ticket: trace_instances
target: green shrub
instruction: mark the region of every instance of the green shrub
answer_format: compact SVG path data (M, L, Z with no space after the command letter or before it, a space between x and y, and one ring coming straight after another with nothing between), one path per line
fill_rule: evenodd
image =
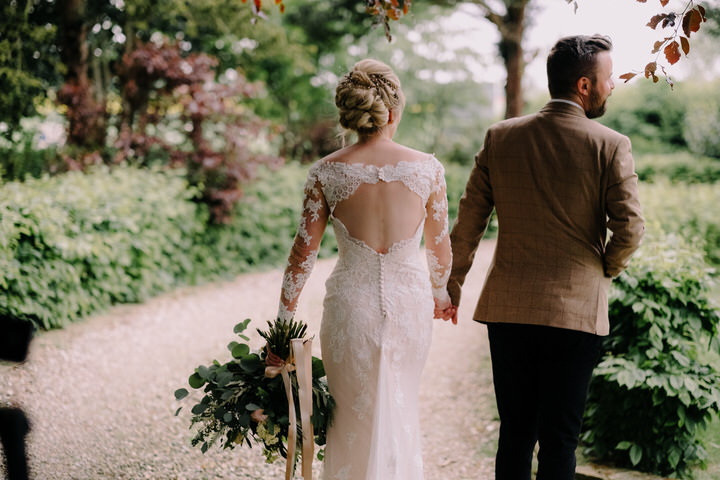
M117 167L114 171L96 170L89 174L71 173L59 177L28 180L24 183L14 182L0 186L0 308L4 313L30 321L42 328L54 328L115 303L136 302L169 288L194 268L185 253L192 249L193 239L203 228L206 217L190 199L194 192L175 174Z
M677 149L686 147L686 141L683 132L686 112L685 101L685 96L678 93L682 90L682 85L677 85L677 92L669 92L665 89L660 89L649 82L639 82L615 92L610 99L607 113L599 119L600 122L630 137L632 141L634 150L640 152L656 152L663 153L671 149Z
M691 467L704 464L707 454L698 436L720 409L720 373L715 354L720 346L718 339L718 324L720 316L708 296L712 283L700 249L675 234L665 235L650 235L626 271L615 280L610 299L611 332L604 344L606 352L595 371L590 390L582 439L586 455L663 475L689 477Z
M34 147L32 137L25 137L22 142L14 143L3 142L0 146L0 179L7 181L23 180L27 177L39 178L44 174L59 166L61 162L56 149L52 148L38 149Z
M684 152L678 152L667 154L648 154L636 156L636 171L641 182L653 182L667 180L673 183L683 182L688 183L715 183L720 181L720 160Z
M699 238L704 249L707 262L714 266L720 266L720 217L717 212L720 201L720 184L670 184L666 179L652 184L640 184L640 196L645 218L660 224L663 231L676 232L685 238L690 239Z
M284 266L298 224L307 167L291 164L274 173L264 168L259 181L248 187L229 225L208 225L207 207L192 201L197 191L188 187L182 172L130 168L96 169L87 174L75 172L55 177L8 183L0 188L0 312L29 321L44 329L56 328L117 303L137 302L177 286L231 278L240 273L265 268ZM334 254L337 250L332 228L328 228L320 252L321 257Z
M240 273L253 270L284 266L296 232L301 212L303 193L308 167L290 162L277 171L262 170L257 181L247 187L241 200L237 203L230 224L209 226L202 238L198 239L195 249L196 276L194 283L220 278L231 278ZM326 257L337 253L337 246L332 226L327 227L318 256Z
M298 225L308 166L291 163L276 171L261 169L258 180L247 187L228 225L209 225L207 206L193 202L196 191L188 188L182 172L124 167L115 169L97 168L86 174L75 172L53 177L6 183L0 190L0 312L30 321L43 329L56 328L117 303L136 302L178 286L232 278L241 273L284 266ZM470 168L450 164L447 171L451 216L455 214ZM327 227L319 257L334 255L338 250L332 227Z
M447 188L447 193L449 205L449 220L451 229L457 217L459 202L465 189L473 164L467 165L449 162L444 165ZM495 213L493 213L484 238L493 238L497 233L498 225Z
M719 81L713 84L700 86L695 90L693 98L689 100L686 107L687 111L683 131L684 138L690 150L701 155L711 156L720 159L720 104Z

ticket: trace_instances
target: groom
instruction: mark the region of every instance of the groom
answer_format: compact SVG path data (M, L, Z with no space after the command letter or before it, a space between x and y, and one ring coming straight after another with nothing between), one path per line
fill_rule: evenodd
M600 353L602 336L609 334L608 291L611 280L627 267L630 257L639 246L644 229L629 138L590 120L603 114L614 85L612 78L611 40L599 35L561 38L553 48L546 62L551 100L536 114L504 121L489 128L459 204L458 218L451 234L453 265L448 288L454 307L460 302L461 288L494 208L498 214L499 232L495 253L473 319L487 324L500 426L496 465L496 480L526 480L531 478L531 462L535 443L539 443L537 480L570 480L574 478L576 449L591 375Z

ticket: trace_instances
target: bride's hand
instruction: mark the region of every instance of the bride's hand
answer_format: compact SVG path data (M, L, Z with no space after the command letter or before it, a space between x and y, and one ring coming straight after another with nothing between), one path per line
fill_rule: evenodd
M449 297L443 301L439 301L436 299L434 299L435 306L434 311L434 318L445 320L443 321L452 320L452 324L457 324L457 306L452 305Z
M435 309L435 318L443 319L445 321L451 320L453 324L457 324L458 319L457 314L457 307L451 305L451 306L443 310Z
M266 355L265 362L267 366L276 367L281 367L284 363L283 359L276 355L270 350L268 346L266 346Z

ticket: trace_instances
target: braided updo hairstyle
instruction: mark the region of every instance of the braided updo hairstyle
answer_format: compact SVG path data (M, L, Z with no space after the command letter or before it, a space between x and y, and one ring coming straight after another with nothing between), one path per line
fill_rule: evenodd
M403 109L405 102L405 98L401 88L399 79L389 66L379 61L371 59L366 59L357 62L349 73L340 79L336 89L335 103L339 111L340 124L345 129L355 131L362 135L373 134L388 124L390 110Z

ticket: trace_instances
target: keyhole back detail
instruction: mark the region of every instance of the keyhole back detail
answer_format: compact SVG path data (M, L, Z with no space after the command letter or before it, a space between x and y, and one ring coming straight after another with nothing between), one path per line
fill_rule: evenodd
M425 216L425 211L422 199L400 181L379 181L375 183L361 183L349 197L336 204L332 209L332 215L341 222L350 236L360 241L378 253L382 254L387 253L392 246L413 237L424 220Z

